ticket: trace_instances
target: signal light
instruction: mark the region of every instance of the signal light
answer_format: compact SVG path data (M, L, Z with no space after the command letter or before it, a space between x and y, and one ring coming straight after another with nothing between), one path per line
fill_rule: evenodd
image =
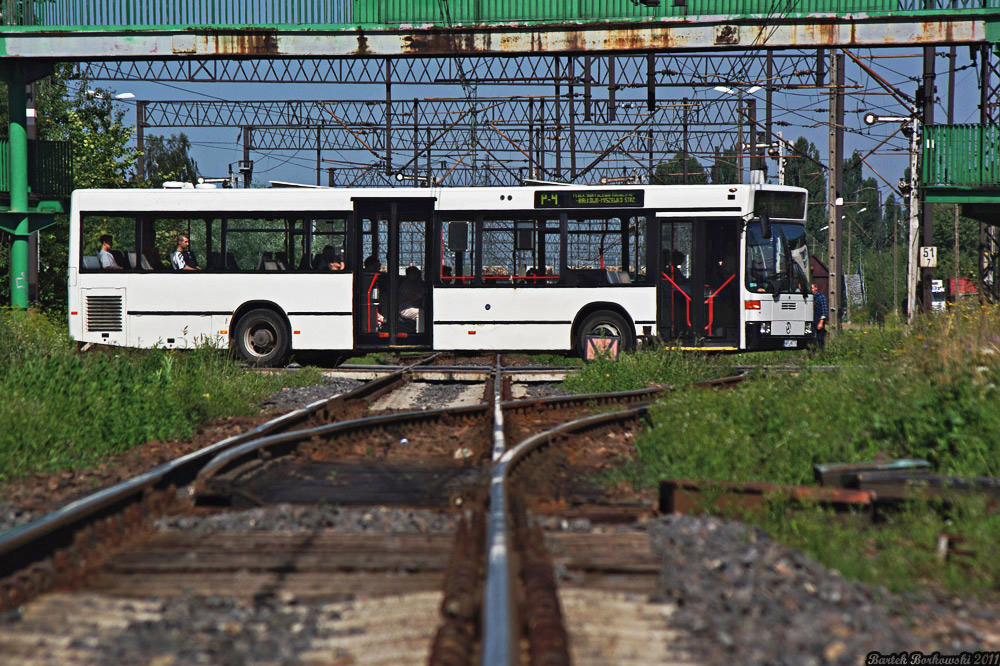
M761 301L757 300L750 300L744 302L745 309L750 310L761 310Z

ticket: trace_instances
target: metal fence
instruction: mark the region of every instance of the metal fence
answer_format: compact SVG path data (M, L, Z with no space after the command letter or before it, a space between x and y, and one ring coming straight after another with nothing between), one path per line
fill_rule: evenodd
M995 187L1000 185L1000 126L962 124L958 125L929 125L924 128L922 159L922 182L925 187Z
M304 0L0 0L0 26L65 28L163 26L235 26L264 25L303 26L330 25L370 27L415 24L446 25L512 21L523 22L599 21L662 18L679 18L710 15L777 17L816 14L882 13L895 12L921 14L926 12L1000 8L1000 0L801 0L785 3L768 0L661 0L655 7L631 0L552 0L546 3L530 0Z
M55 141L28 141L28 182L30 199L37 199L47 197L69 197L73 189L73 154L71 142ZM4 140L0 142L0 193L7 195L10 191L10 147L8 141Z

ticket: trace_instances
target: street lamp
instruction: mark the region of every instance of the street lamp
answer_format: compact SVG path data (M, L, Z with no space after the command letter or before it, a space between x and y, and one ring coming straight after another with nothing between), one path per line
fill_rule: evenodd
M122 101L136 98L134 94L130 92L118 93L109 98L107 97L99 91L95 90L87 90L85 94L98 99L112 99Z

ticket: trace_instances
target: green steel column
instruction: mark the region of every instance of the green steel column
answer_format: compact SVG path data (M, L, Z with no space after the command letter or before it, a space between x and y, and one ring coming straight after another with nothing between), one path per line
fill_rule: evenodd
M8 82L9 144L10 148L9 175L11 203L10 213L24 213L13 234L13 241L10 253L10 278L11 306L16 309L26 309L28 305L28 247L29 243L28 188L28 162L26 78L23 68L15 66L11 70Z

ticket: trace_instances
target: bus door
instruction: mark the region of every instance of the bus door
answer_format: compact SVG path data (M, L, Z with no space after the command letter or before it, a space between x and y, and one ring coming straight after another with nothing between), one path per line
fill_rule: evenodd
M427 278L427 267L433 265L430 255L433 245L428 239L432 231L433 199L355 199L356 232L354 238L355 307L354 312L355 335L358 347L429 347L431 343L431 299L430 282Z
M658 287L658 328L663 338L693 345L706 343L712 346L726 346L739 343L739 292L741 283L738 274L740 220L660 220L660 259Z

